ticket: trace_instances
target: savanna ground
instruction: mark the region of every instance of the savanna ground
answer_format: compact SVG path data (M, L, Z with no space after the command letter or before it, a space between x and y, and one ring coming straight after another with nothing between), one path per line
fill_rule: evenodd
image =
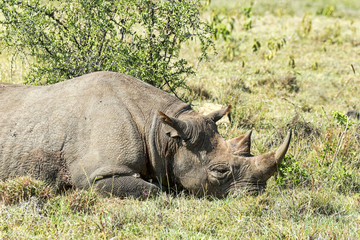
M360 126L358 120L348 121L344 114L351 109L360 111L360 1L352 0L254 1L231 1L213 0L210 6L204 10L203 17L215 23L219 29L228 30L224 39L221 34L216 42L218 54L197 66L197 75L189 79L190 92L182 92L183 97L193 104L195 109L199 109L207 103L233 104L232 123L221 123L220 133L230 139L250 129L254 130L252 149L254 155L275 149L283 139L287 129L291 127L294 133L290 148L278 175L269 180L266 194L258 196L229 197L223 200L196 198L182 194L175 196L163 194L155 198L143 201L128 199L102 198L91 191L74 191L59 195L54 195L40 183L24 178L0 184L2 200L0 207L0 239L75 239L79 238L100 239L144 238L149 239L316 239L360 239ZM3 54L0 59L0 76L2 81L21 82L27 65L18 60L12 61L12 55ZM193 53L199 51L196 42L184 46L182 54L191 62ZM25 198L31 192L38 196L28 201L18 203L17 199Z

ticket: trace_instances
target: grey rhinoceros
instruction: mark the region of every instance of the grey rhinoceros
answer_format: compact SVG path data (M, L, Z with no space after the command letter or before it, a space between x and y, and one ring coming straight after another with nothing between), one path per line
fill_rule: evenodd
M258 156L250 155L251 130L236 139L226 140L218 134L216 122L230 111L231 106L204 116L193 110L190 106L167 93L132 77L117 73L107 72L97 72L49 86L32 86L5 84L0 84L0 179L5 180L11 177L29 175L45 181L59 189L70 187L86 189L94 185L103 195L143 197L162 188L178 187L186 189L197 195L207 195L219 197L245 189L251 192L258 192L264 190L267 180L275 173L289 146L291 135L290 130L284 142L276 152Z

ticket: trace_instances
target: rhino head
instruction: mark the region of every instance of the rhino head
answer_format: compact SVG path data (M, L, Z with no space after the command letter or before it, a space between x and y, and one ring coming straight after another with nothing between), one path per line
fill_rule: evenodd
M261 192L265 189L267 180L276 172L288 149L291 138L291 129L289 132L283 144L274 152L257 156L252 155L250 152L252 130L236 138L229 140L224 139L218 132L216 122L231 111L231 105L227 108L217 111L205 116L194 112L178 118L168 116L161 112L158 112L165 126L167 136L176 142L167 147L172 151L171 169L175 184L179 184L183 187L196 195L202 196L207 195L221 198L231 194L237 194L245 190L252 194L256 194Z

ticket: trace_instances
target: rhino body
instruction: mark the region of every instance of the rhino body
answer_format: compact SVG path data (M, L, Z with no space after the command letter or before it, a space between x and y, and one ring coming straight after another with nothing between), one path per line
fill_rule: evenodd
M158 191L160 186L185 188L198 195L211 195L221 198L234 190L248 187L251 191L263 189L267 180L273 173L287 150L290 140L290 134L277 152L255 157L250 154L250 132L228 142L218 134L215 122L228 113L231 107L204 116L194 111L190 106L167 93L132 77L117 73L107 72L97 72L50 86L30 86L6 84L0 84L0 179L5 180L12 177L29 175L45 181L59 189L71 187L85 189L94 185L101 193L124 197L124 196L143 197L150 193Z

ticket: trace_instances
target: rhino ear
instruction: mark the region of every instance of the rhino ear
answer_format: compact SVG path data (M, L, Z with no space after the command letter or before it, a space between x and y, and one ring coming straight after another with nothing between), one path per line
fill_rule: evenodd
M172 138L180 137L178 133L175 129L168 125L166 125L164 126L164 130L166 134L166 135Z
M251 141L251 136L252 132L250 129L249 131L242 135L236 138L232 139L228 141L230 145L233 150L234 154L249 155L250 155Z
M191 136L188 130L189 127L188 127L187 123L179 119L168 116L162 112L160 111L158 111L159 117L164 124L166 124L165 130L166 134L170 137L180 137L184 140L187 140L191 138Z
M216 122L218 121L223 117L231 112L232 106L233 105L229 105L228 107L222 109L211 113L206 116L212 120L212 121Z

